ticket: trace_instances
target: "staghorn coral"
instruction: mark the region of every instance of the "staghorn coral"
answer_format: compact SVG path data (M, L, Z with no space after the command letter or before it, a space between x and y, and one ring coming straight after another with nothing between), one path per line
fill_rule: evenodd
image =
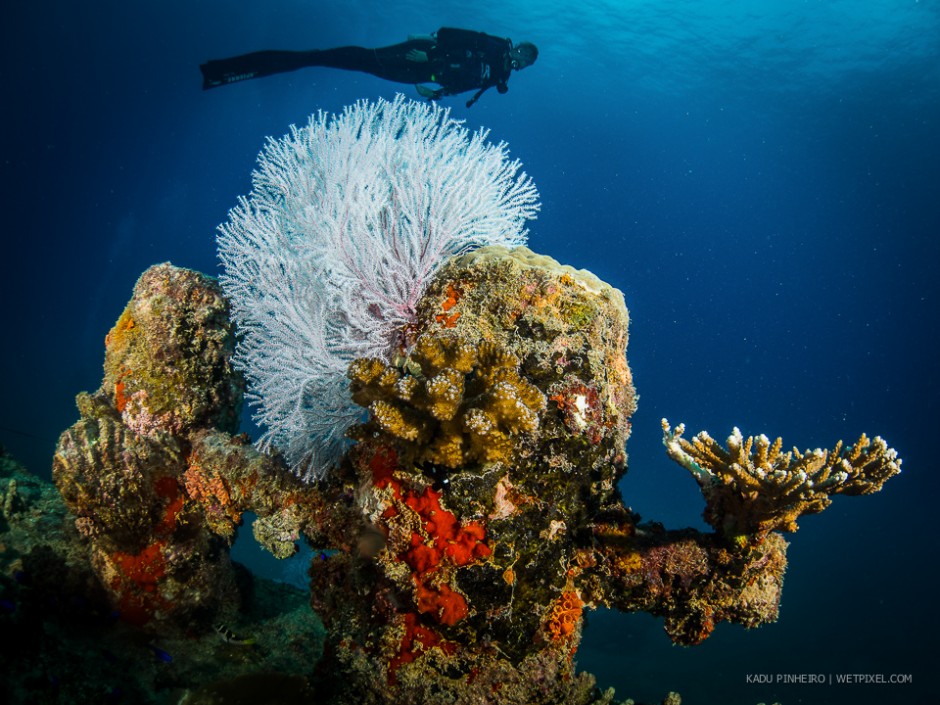
M517 358L510 352L484 340L478 348L458 339L421 335L400 370L373 358L358 359L350 365L349 375L353 400L370 410L372 422L355 432L361 438L378 429L398 439L408 450L408 459L418 465L429 463L454 468L478 462L508 462L524 448L525 441L539 430L539 414L545 407L545 397L537 388L520 377Z
M901 462L897 455L879 436L870 441L864 433L853 446L845 448L841 440L829 451L818 449L801 452L795 447L790 451L782 452L782 438L771 443L765 435L745 439L736 427L723 448L703 430L690 441L683 438L685 428L682 423L674 429L663 419L663 441L669 457L691 472L700 486L706 499L705 520L728 538L765 534L770 531L796 531L798 516L820 512L830 505L832 494L858 495L876 493L888 479L900 472Z

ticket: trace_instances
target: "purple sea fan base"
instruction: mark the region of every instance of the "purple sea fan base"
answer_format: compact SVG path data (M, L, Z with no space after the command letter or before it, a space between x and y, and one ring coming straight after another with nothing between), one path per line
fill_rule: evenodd
M248 377L248 400L255 408L255 420L266 429L258 445L281 450L299 476L312 480L322 477L344 452L346 430L360 419L361 409L350 401L345 373L350 361L363 355L388 359L398 331L409 322L429 281L449 256L487 245L517 246L526 243L525 222L539 211L538 192L518 161L509 161L506 144L487 143L488 131L470 132L438 105L409 101L399 94L394 101L358 102L336 117L321 112L279 140L269 138L253 176L253 191L229 212L229 221L219 227L219 257L225 270L220 283L231 302L240 337L235 363Z

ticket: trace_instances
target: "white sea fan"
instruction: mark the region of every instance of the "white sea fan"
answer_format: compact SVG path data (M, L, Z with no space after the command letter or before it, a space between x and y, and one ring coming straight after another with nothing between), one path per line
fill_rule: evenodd
M220 282L231 303L240 338L234 362L246 375L256 421L266 429L258 446L279 448L299 475L311 481L322 477L343 453L347 428L359 420L362 410L352 403L345 374L350 361L363 355L387 359L400 330L408 323L428 282L449 256L485 245L517 246L526 242L525 220L534 218L539 207L537 190L518 162L509 160L505 143L489 144L485 129L472 134L439 106L410 101L399 95L394 101L358 102L336 117L321 112L280 140L268 139L253 176L253 191L229 212L229 221L219 227L219 256L225 271Z

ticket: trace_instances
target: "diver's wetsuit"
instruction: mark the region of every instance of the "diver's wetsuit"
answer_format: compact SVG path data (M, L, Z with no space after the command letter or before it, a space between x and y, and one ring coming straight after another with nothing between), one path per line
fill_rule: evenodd
M474 100L487 88L496 86L501 94L509 90L506 84L511 70L509 51L512 47L512 41L474 31L442 27L433 38L414 39L395 45L374 49L352 46L323 50L299 51L261 51L221 60L212 60L200 66L204 79L202 87L206 89L250 79L317 66L359 71L395 82L415 84L433 82L442 86L434 97L480 89ZM424 51L429 61L413 61L405 58L411 50Z

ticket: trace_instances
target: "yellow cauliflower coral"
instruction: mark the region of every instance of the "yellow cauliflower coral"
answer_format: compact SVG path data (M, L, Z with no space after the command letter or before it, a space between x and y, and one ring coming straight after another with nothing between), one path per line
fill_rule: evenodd
M454 468L477 462L508 462L517 449L521 450L520 436L533 436L539 429L539 415L546 407L545 397L536 387L520 376L519 361L515 355L493 343L485 342L476 347L458 338L425 334L418 339L410 356L394 367L376 359L359 359L350 364L349 373L353 401L371 410L371 419L359 433L379 430L392 436L411 453L413 462L438 464Z

